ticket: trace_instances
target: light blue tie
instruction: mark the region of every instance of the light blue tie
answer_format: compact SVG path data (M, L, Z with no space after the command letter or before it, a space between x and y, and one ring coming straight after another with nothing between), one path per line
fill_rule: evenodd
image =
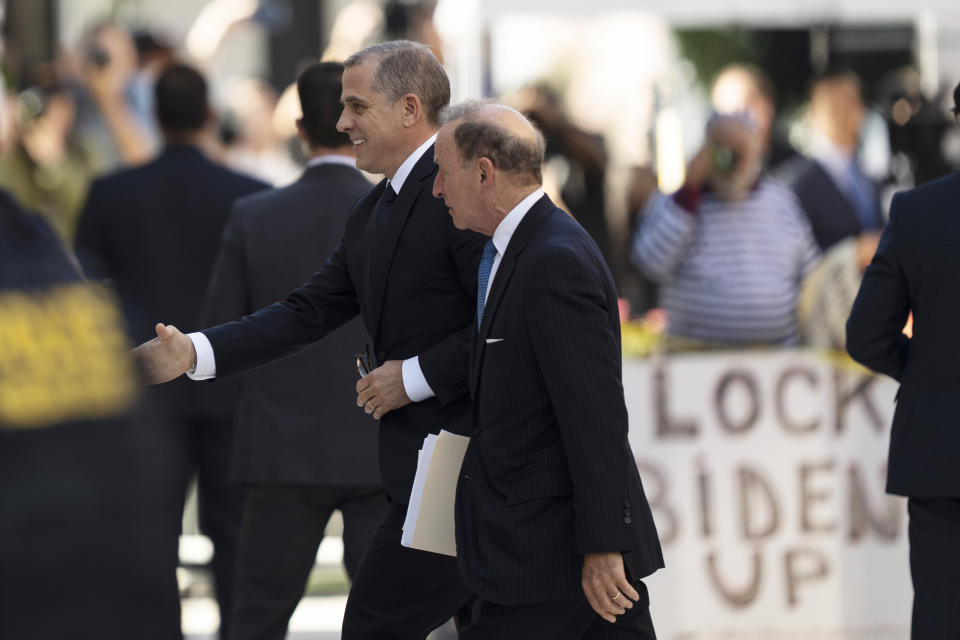
M497 250L491 238L486 244L479 264L478 273L477 321L477 331L479 332L483 314L488 283Z

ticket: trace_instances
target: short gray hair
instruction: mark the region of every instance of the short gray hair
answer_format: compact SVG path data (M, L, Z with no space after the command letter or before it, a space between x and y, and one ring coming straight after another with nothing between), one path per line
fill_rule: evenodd
M535 131L535 139L531 141L515 135L495 122L477 117L484 107L493 103L489 101L468 101L445 108L441 113L440 118L441 125L463 120L454 130L454 139L460 155L466 163L484 157L488 158L496 169L524 178L528 178L537 185L542 185L542 167L545 154L546 144L543 135L535 125L523 116Z
M344 62L345 68L358 66L370 60L376 60L378 64L372 83L373 90L388 98L391 102L395 102L408 93L419 97L428 121L432 125L438 125L440 112L450 102L450 87L449 80L441 64L427 45L406 40L397 40L374 45L352 55Z

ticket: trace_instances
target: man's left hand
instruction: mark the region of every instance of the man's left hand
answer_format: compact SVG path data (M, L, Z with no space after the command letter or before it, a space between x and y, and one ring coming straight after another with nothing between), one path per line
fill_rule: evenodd
M582 586L589 603L596 613L608 622L615 623L617 615L622 615L639 599L639 595L626 579L622 556L618 551L607 553L587 553L584 557L582 576Z
M368 375L357 382L357 405L364 408L365 413L372 415L375 419L379 419L389 412L409 404L411 400L407 395L403 384L402 367L402 360L392 360L373 370Z

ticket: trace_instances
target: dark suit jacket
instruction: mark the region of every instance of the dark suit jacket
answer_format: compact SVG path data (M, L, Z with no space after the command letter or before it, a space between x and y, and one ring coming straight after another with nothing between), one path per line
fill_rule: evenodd
M843 193L819 162L807 157L798 157L786 163L777 174L796 194L811 224L814 235L821 249L825 250L845 238L859 234L864 229L856 212ZM876 228L880 228L883 224L878 195L875 188L874 193Z
M385 179L352 207L342 241L318 271L284 300L245 317L204 331L214 348L218 379L278 359L320 339L360 313L369 335L373 337L374 356L379 363L419 355L422 371L437 396L387 414L380 422L380 470L384 487L391 498L406 503L416 468L418 452L426 435L442 428L458 433L469 432L469 401L468 392L469 331L465 331L475 312L476 272L485 239L476 233L456 230L444 204L431 195L435 168L432 147L417 163L398 194L385 229L379 228L377 208L386 183Z
M379 487L376 425L355 404L355 385L358 377L353 358L370 341L358 317L334 332L333 337L280 361L252 371L242 377L242 391L235 420L236 429L230 476L237 482L306 484ZM350 207L372 187L358 170L343 165L329 164L308 168L299 180L289 186L248 196L236 202L228 223L208 291L203 320L204 327L231 320L285 298L288 293L311 276L342 239Z
M205 292L231 206L237 198L267 188L266 184L229 170L210 161L194 146L168 146L154 161L140 167L124 170L94 181L80 221L77 240L79 255L90 273L114 279L128 319L133 339L138 343L154 338L156 322L172 324L182 331L193 331L199 326ZM183 418L202 414L225 418L231 417L236 399L236 388L215 389L209 385L196 385L185 378L151 390L161 407Z
M960 197L960 173L951 175L894 196L890 217L874 257L865 274L847 325L847 349L852 357L868 367L901 382L892 429L888 467L887 492L913 497L960 497L960 431L956 428L960 407L960 341L956 338L960 323L960 297L956 281L960 268L960 218L957 208ZM901 332L911 310L913 314L913 336L910 340Z
M464 460L456 501L458 559L467 583L485 600L508 605L581 597L582 553L622 551L633 580L645 577L663 565L659 541L627 436L628 422L621 378L620 332L617 300L612 278L595 243L575 221L545 196L528 212L515 231L492 283L472 357L471 384L476 428Z

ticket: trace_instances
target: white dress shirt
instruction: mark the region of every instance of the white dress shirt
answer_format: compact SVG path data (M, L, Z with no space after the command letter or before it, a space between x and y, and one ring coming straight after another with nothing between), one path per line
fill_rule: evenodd
M425 379L419 363L419 355L404 361L402 365L402 377L405 392L412 402L416 402L427 399L436 395ZM194 380L206 380L216 377L216 365L213 349L207 337L201 332L187 334L195 348L197 359L196 367L187 373L188 377ZM393 189L397 195L414 167L436 140L436 133L411 153L388 181L387 187ZM347 164L355 167L355 159L348 156L338 155L326 155L313 158L306 165L310 167L326 164Z
M501 261L514 232L533 205L543 197L544 193L543 188L538 188L527 196L511 210L497 226L492 237L493 243L496 248L496 252L492 266L485 294L484 305L488 299L490 290Z
M310 158L306 163L306 168L330 164L339 165L343 165L356 168L356 159L355 157L343 154L326 154Z

